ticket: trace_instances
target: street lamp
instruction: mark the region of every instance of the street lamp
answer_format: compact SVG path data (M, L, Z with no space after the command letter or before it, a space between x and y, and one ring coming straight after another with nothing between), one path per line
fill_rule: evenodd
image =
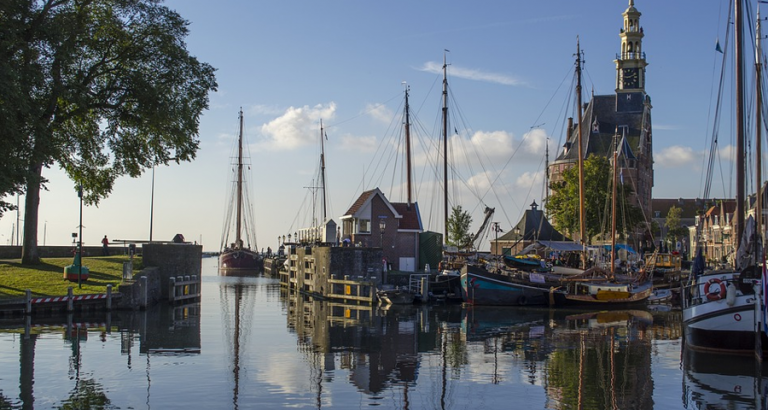
M83 188L81 183L78 188L78 194L80 202L79 232L78 245L79 260L78 269L78 288L81 289L82 287L81 279L82 273L82 266L83 262L82 255L82 230L83 226L82 224L83 202Z
M383 237L385 230L386 226L386 222L383 218L379 220L380 238L380 245L382 248L383 250Z

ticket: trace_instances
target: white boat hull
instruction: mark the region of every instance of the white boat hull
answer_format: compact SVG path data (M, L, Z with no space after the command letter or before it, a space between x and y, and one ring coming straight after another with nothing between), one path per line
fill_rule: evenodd
M715 298L708 298L704 288L711 279L718 279L725 283L735 279L735 274L706 275L699 278L699 282L694 288L694 294L683 309L683 322L686 347L700 351L717 351L738 354L754 354L756 331L762 334L761 330L760 318L755 317L755 305L758 300L755 294L743 294L740 290L736 290L735 295L729 303L729 297Z

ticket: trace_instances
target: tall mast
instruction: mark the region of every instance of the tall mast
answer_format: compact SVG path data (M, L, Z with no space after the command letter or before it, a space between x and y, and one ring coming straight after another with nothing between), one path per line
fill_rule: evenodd
M243 148L242 144L243 134L243 112L241 107L239 114L238 160L237 177L237 199L236 222L236 246L241 248L241 239L242 209L243 197L242 193L243 173Z
M548 146L549 142L549 138L546 139L545 160L545 176L544 195L545 199L544 200L544 204L548 204L549 190L550 171L549 168L549 150Z
M755 146L756 186L756 202L755 207L756 233L762 238L762 211L763 207L762 192L762 183L761 166L762 168L761 153L762 108L761 59L761 47L760 43L761 37L761 23L759 6L759 2L758 4L756 30L756 52L755 56L756 60L756 142Z
M444 57L443 72L444 76L443 81L443 106L442 111L443 131L444 177L444 243L447 243L448 239L448 168L447 153L448 155L447 145L448 137L447 139L448 106L447 79L447 69L446 54L444 51Z
M407 205L409 209L412 203L412 196L411 153L410 131L409 114L409 89L406 84L405 91L405 124L406 152L407 174Z
M610 275L613 276L615 272L616 244L616 210L617 186L618 152L619 148L618 135L618 126L614 136L613 170L612 181L612 216L611 239L611 260Z
M576 55L577 59L576 64L577 86L576 85L577 99L578 127L578 160L577 158L579 177L579 215L580 237L582 245L582 254L581 256L582 268L586 268L586 256L583 250L586 245L585 212L584 205L584 168L583 164L582 121L582 97L581 74L581 53L579 39L577 35L577 51Z
M736 182L737 186L736 195L736 236L734 252L738 252L739 243L743 234L745 218L745 162L744 158L745 150L744 97L744 72L743 49L743 31L742 0L735 0L735 6L734 11L736 19L735 30L736 53L735 54L736 61L737 105L736 114L737 118L736 153L736 169L737 173Z
M325 135L321 118L320 123L320 129L321 151L321 156L320 160L321 166L321 178L322 200L322 217L323 215L322 223L324 224L327 218L326 211L327 207L326 198L325 173L324 147L324 139Z

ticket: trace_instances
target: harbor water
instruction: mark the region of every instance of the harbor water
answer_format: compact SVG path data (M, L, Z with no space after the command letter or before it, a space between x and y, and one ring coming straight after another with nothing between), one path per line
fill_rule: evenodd
M274 278L219 276L215 258L203 259L202 301L184 306L157 306L146 311L36 318L29 323L0 323L0 409L236 409L240 408L349 409L456 409L481 408L574 409L766 409L765 374L754 359L687 352L682 345L681 311L664 306L653 309L595 311L534 308L465 307L454 305L370 306L324 301L285 291Z

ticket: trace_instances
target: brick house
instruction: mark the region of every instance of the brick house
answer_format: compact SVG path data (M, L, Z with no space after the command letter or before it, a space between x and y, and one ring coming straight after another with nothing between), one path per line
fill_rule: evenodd
M362 193L345 214L341 217L343 242L355 247L381 247L383 251L383 256L393 270L406 271L415 271L419 265L419 235L423 232L423 228L419 210L417 203L395 203L388 201L380 189L376 188Z

